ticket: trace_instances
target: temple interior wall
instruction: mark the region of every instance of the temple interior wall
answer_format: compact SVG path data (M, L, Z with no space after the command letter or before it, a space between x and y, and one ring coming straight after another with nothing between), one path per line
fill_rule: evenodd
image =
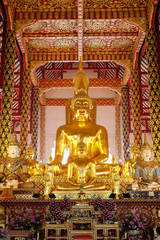
M65 124L65 107L63 106L47 106L46 109L46 116L45 137L45 161L47 162L48 158L52 152L54 152L55 141L56 135L56 131L58 127ZM109 151L111 155L109 156L115 155L115 107L113 106L97 106L97 124L104 126L107 129L108 133ZM40 131L38 131L38 159L40 162ZM152 138L151 133L147 133L147 138L148 142L152 147ZM123 156L123 152L122 125L122 120L120 124L121 128L121 150ZM129 138L130 136L130 144L134 143L134 138L133 133L130 133ZM28 134L28 145L30 144L31 140L31 134ZM20 134L17 134L18 140L19 142L20 140ZM15 129L20 131L20 126L19 126ZM142 143L144 138L144 134L142 134ZM120 116L120 120L122 119Z
M47 161L50 154L52 153L52 156L54 156L54 150L55 144L56 132L58 127L65 124L65 107L63 106L47 106L46 109L46 115L45 136L45 160ZM97 106L97 124L104 126L107 129L108 133L109 151L111 155L115 155L115 106ZM147 136L148 143L152 146L152 139L151 134L148 133ZM122 153L123 155L123 150L122 129L122 122L120 123L121 129L121 141ZM133 133L130 133L130 143L132 144L134 140ZM38 140L38 156L39 154L40 146L40 142ZM144 138L142 133L142 139ZM121 116L120 119L121 121ZM39 133L40 135L40 130Z

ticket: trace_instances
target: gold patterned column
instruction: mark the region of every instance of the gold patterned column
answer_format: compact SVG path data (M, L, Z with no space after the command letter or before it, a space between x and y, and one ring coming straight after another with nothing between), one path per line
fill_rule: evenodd
M39 118L39 89L35 87L33 90L33 101L32 118L32 135L31 139L32 143L32 146L34 150L34 160L37 160L37 156L38 144L38 134Z
M115 107L115 151L116 159L118 159L118 161L121 157L121 131L120 116L120 105L116 104Z
M24 158L26 154L27 144L28 146L28 130L29 114L29 110L30 92L30 71L28 70L23 70L22 87L22 92L21 109L21 129L20 136L21 154Z
M7 31L6 40L5 50L4 71L3 83L2 102L1 122L0 137L0 156L1 158L6 157L7 153L7 146L9 142L10 138L11 131L12 115L12 105L13 97L14 77L14 70L16 51L16 39L15 30L9 30Z
M46 106L41 106L40 109L40 158L42 162L45 162L45 120Z
M140 99L140 91L139 78L139 74L138 69L132 69L131 74L131 88L132 106L132 113L133 123L133 127L134 143L140 148L141 148L142 142L142 138L141 121L141 116Z
M155 160L159 160L160 156L160 100L159 81L158 60L157 47L157 43L155 27L154 29L150 29L147 23L146 38L146 46L147 46L146 50L148 66L148 80L149 96L150 108L151 126L152 136L153 148L154 158Z
M126 86L122 87L122 96L121 94L122 98L122 125L123 141L123 148L124 160L127 161L125 160L129 159L129 118L128 114L129 116L128 105L128 88L129 87Z

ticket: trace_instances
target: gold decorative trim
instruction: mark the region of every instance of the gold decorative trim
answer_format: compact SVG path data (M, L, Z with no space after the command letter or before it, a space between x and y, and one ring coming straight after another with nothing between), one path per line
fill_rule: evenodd
M15 29L16 33L17 33L22 30L22 29L28 25L30 25L36 22L36 19L32 20L33 19L28 19L24 20L16 20L15 27Z
M30 71L32 71L37 67L42 65L46 63L48 61L31 61L30 64Z
M137 26L144 31L146 31L146 17L135 17L131 18L126 18L125 20L128 22Z
M133 62L130 60L119 60L121 59L117 60L116 58L115 62L119 63L118 64L122 65L128 69L129 70L133 69L132 68Z

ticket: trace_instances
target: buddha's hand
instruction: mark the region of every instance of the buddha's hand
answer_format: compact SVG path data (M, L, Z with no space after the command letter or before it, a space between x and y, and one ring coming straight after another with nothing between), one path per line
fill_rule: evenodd
M62 158L63 157L59 155L55 157L54 161L53 161L48 165L51 166L54 173L55 174L59 173L61 168L62 163L61 165Z
M135 179L132 184L132 190L137 190L139 188L139 184L138 179Z

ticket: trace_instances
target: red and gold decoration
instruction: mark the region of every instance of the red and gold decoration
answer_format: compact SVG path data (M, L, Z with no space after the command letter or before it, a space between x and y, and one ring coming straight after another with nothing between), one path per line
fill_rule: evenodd
M120 105L116 104L115 107L115 140L116 156L115 154L116 159L120 159L121 157L121 132L120 117Z
M5 54L4 73L3 85L2 102L1 124L0 143L0 153L1 157L6 157L7 155L7 146L9 142L10 138L11 130L12 108L13 94L14 74L15 54L17 53L15 52L16 46L16 39L15 30L8 30L7 33L6 39Z
M34 88L33 91L33 101L32 118L32 135L31 139L32 143L32 146L34 150L35 155L34 156L35 161L37 158L37 152L38 136L38 131L39 115L39 90L38 88Z
M123 151L124 151L123 155L125 160L129 159L129 125L128 108L128 88L126 87L122 87L122 124L123 140Z
M28 70L23 70L22 90L22 96L21 113L21 133L20 137L21 147L21 153L22 157L25 157L26 155L26 151L28 143L28 132L29 114L29 110L30 92L30 71Z
M158 161L160 157L160 123L159 125L160 120L159 116L160 116L159 112L160 110L160 101L159 84L159 80L158 61L157 48L156 35L155 28L151 29L149 27L147 23L146 42L147 46L146 50L148 67L148 79L149 97L150 107L151 123L151 127L153 143L153 147L154 157L155 161Z
M140 148L142 144L142 140L141 138L142 134L141 127L141 118L140 97L140 93L139 78L138 69L133 69L131 72L131 83L132 101L132 111L133 125L134 143Z

